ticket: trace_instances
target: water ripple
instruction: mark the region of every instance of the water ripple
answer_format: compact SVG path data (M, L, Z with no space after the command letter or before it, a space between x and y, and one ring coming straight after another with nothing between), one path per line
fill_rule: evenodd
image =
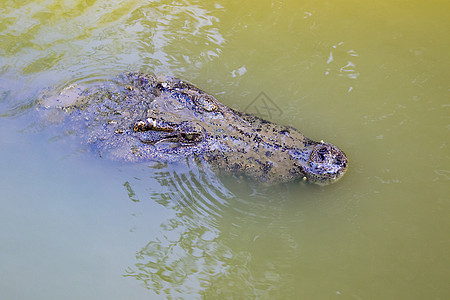
M144 65L147 71L167 73L182 73L185 68L179 63L189 61L198 67L204 62L219 58L225 40L215 25L220 21L210 10L217 8L187 2L181 3L166 1L154 1L150 3L139 1L116 1L112 2L90 1L74 1L66 2L42 1L41 2L11 3L2 9L2 17L0 21L0 36L2 40L2 47L0 51L0 64L3 69L7 68L16 74L18 80L26 80L35 85L41 83L40 77L45 75L47 85L59 85L75 78L113 74L126 70L140 70Z

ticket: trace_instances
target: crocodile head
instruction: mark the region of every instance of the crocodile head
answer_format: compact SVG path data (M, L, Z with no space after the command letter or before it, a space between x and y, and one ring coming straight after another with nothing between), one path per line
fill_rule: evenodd
M140 73L125 73L113 81L84 90L72 87L55 96L47 99L47 103L64 109L70 116L69 120L64 126L81 136L103 157L127 161L175 161L184 160L189 157L197 157L209 164L215 170L252 177L264 182L283 182L301 179L322 185L334 182L344 174L348 165L347 157L341 150L332 144L312 141L294 128L273 123L252 115L236 111L219 102L215 98L190 84L175 78L166 77L162 78Z

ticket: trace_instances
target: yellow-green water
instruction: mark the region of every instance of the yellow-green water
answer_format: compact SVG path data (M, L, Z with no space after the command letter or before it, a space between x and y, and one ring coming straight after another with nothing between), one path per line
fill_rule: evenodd
M0 270L1 299L425 299L448 299L450 295L450 237L449 78L449 4L444 1L150 1L31 1L3 0L0 5ZM76 83L99 81L126 70L172 74L191 82L235 109L256 113L278 123L292 125L312 139L333 142L347 153L351 164L344 178L333 186L319 187L298 183L263 188L238 178L223 178L181 165L124 165L101 160L85 151L70 138L53 134L52 128L42 128L35 116L35 101L42 89Z

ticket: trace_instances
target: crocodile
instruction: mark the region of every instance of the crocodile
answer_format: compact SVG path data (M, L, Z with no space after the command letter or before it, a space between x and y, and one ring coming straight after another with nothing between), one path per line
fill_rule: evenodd
M56 108L64 114L65 123L61 125L80 136L99 153L101 157L131 162L152 161L174 162L193 157L208 164L214 170L224 173L241 175L269 183L294 181L298 179L321 185L331 184L343 176L348 166L348 160L344 152L330 143L312 141L293 127L272 123L257 116L235 110L223 104L207 93L187 82L173 77L133 72L128 72L119 75L115 78L93 86L71 85L58 92L43 97L42 106L47 109Z

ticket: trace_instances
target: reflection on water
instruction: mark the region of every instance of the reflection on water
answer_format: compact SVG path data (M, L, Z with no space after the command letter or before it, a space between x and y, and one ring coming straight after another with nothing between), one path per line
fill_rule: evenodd
M222 9L220 5L204 5L166 1L154 1L145 4L140 1L116 1L112 2L92 1L31 1L27 3L8 1L2 11L2 18L0 26L5 37L0 48L0 62L2 74L10 71L19 72L26 77L32 77L37 81L49 85L57 79L60 84L69 82L75 78L79 81L86 76L90 78L121 70L138 70L145 66L150 66L152 72L171 74L182 73L186 64L200 68L203 62L218 58L225 40L216 26L220 19L214 14ZM45 76L45 80L36 79L37 74Z
M280 292L280 286L288 287L291 283L282 271L298 254L298 242L284 229L292 219L283 220L282 204L286 201L282 191L283 187L272 187L279 198L276 204L268 199L268 187L256 185L252 187L251 183L241 179L219 178L209 171L198 168L185 170L164 168L152 175L166 191L155 193L150 193L150 197L163 206L176 212L174 217L161 224L162 233L154 240L150 241L136 253L136 264L127 269L125 276L141 281L145 287L159 294L168 295L174 298L189 294L216 297L248 298L273 296ZM136 201L135 194L128 181L125 185L132 201ZM266 247L275 242L277 250L271 255ZM227 180L233 186L234 194L226 186ZM135 183L142 182L141 177Z
M355 50L342 50L346 48L344 42L340 42L337 44L332 46L328 57L326 63L328 67L325 72L326 75L331 75L336 72L338 76L344 77L352 79L357 79L360 75L357 69L356 65L355 60L359 56ZM351 89L348 90L351 91Z
M161 71L165 72L177 70L181 71L180 67L186 63L191 64L197 67L201 67L203 61L208 61L212 59L218 58L221 52L221 46L225 41L215 25L220 20L212 13L198 5L183 3L175 3L169 4L154 3L146 7L142 7L132 12L132 19L137 20L133 25L130 31L141 36L145 36L145 38L138 38L142 43L138 46L143 60L141 63L151 65L155 67L157 72ZM173 51L166 51L178 43L178 41L184 41L183 46L177 50L175 55L170 53ZM201 51L191 52L199 46L201 47ZM171 69L167 69L170 65Z

